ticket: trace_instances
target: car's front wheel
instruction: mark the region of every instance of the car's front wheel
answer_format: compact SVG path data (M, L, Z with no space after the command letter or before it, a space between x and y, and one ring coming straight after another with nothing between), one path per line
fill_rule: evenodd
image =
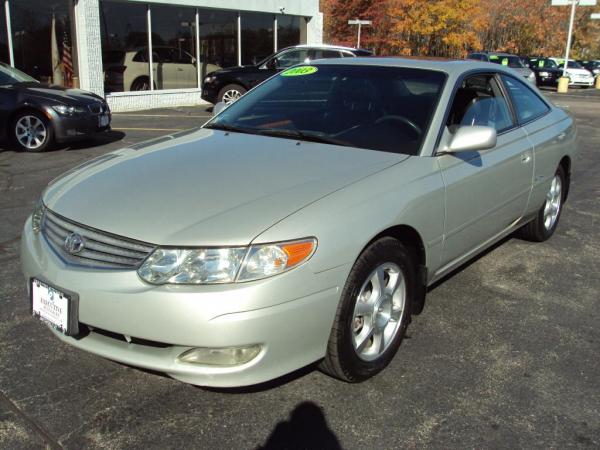
M235 84L229 84L222 88L219 92L218 97L218 101L226 104L230 104L234 102L242 96L242 95L248 91L242 86Z
M14 119L12 123L12 138L15 145L21 150L29 152L41 152L45 150L52 144L53 138L53 130L50 121L40 113L36 111L25 111L18 114Z
M359 382L371 377L385 368L396 354L411 319L413 299L415 291L416 267L406 248L396 238L384 237L369 245L355 262L345 285L330 336L327 353L319 368L325 372L337 378L350 382Z
M546 194L546 199L543 206L539 210L535 219L528 223L519 230L519 237L529 241L540 242L547 240L553 235L558 225L567 189L566 183L567 181L563 167L559 166L556 171Z

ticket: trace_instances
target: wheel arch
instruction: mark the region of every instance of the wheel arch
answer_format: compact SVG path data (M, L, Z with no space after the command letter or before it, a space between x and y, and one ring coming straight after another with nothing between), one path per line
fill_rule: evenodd
M11 113L7 122L7 133L12 132L11 128L13 123L18 115L27 111L31 111L42 114L49 122L53 122L51 116L41 107L37 105L30 103L24 103L18 107Z
M571 160L570 156L566 155L560 160L559 165L562 167L565 174L566 182L565 192L564 199L566 200L568 196L570 186L571 176Z

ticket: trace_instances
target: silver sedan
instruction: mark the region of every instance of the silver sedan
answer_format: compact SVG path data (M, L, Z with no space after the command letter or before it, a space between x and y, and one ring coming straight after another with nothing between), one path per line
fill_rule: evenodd
M322 371L349 383L364 380L383 370L397 353L412 316L422 311L427 287L513 231L527 240L544 241L555 233L568 191L576 138L573 120L512 71L486 62L359 58L321 61L284 70L224 109L203 127L109 153L64 174L49 184L23 230L21 259L34 315L44 321L59 339L75 347L119 362L164 372L187 383L223 387L249 385L267 381L319 360Z

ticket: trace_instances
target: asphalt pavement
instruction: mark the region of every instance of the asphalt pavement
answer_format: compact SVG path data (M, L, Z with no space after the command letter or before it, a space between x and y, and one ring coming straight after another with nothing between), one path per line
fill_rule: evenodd
M46 184L57 175L90 158L132 143L202 124L210 114L205 108L181 108L114 115L113 131L90 142L41 154L18 153L0 149L0 449L65 448L71 449L188 448L226 449L285 448L599 448L600 444L600 176L600 91L574 90L567 95L547 94L554 102L572 111L580 130L580 152L573 166L571 193L554 238L539 245L509 238L429 291L424 312L414 318L405 341L390 366L376 378L352 386L330 378L311 367L262 386L231 390L206 389L184 384L159 374L125 366L75 349L58 341L41 323L30 316L26 288L19 267L20 229Z

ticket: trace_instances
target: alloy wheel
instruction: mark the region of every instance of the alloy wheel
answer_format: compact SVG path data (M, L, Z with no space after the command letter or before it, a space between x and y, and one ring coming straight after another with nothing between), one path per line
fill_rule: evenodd
M560 212L562 200L562 184L560 176L555 175L552 181L551 186L547 194L543 214L545 230L550 230L555 224L558 218Z
M353 346L359 358L365 361L375 360L385 352L396 336L401 327L406 300L406 283L402 272L398 265L389 262L380 265L373 271L362 286L356 299L351 326L352 326Z
M234 102L242 96L242 93L239 91L234 89L230 89L225 92L222 97L222 101L226 104L229 104Z
M29 150L35 150L39 148L44 144L47 137L48 131L45 124L37 117L32 115L23 115L15 124L15 135L20 145Z

